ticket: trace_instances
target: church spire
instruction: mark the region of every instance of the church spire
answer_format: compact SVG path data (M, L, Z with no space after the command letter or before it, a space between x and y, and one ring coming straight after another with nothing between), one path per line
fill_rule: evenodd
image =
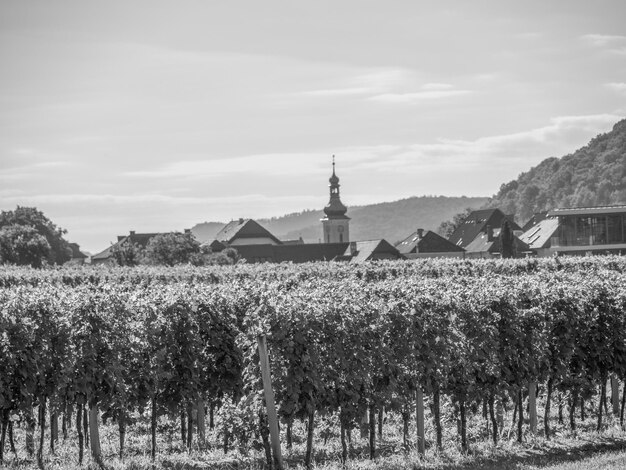
M349 224L350 218L346 216L347 208L340 200L339 179L336 174L335 167L335 157L333 154L332 163L332 174L329 180L330 198L328 203L324 208L325 217L321 219L322 225L322 230L324 243L345 243L349 242Z
M332 169L332 176L329 178L330 198L329 202L324 209L326 216L330 218L344 218L347 211L346 206L340 201L339 180L335 171L335 157L333 154Z

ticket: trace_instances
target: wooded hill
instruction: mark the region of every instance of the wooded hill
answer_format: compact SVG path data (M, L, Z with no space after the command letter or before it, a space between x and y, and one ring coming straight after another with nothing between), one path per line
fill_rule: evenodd
M487 207L496 207L508 214L514 213L517 221L524 224L534 213L561 207L590 207L603 205L626 204L626 119L616 123L611 132L595 136L588 145L579 149L573 153L560 158L548 158L527 172L520 174L517 179L502 185L498 193L488 202Z
M456 214L468 208L478 208L489 202L487 197L465 197L421 196L394 201L362 206L349 206L347 215L352 219L350 223L350 239L355 240L363 240L384 238L393 243L403 239L418 228L435 231L443 221L449 220ZM284 240L301 238L308 243L317 243L321 237L321 225L320 220L324 215L323 210L307 210L300 212L269 219L256 219L260 223L279 238ZM200 241L212 240L224 224L215 222L204 222L194 226L191 230Z

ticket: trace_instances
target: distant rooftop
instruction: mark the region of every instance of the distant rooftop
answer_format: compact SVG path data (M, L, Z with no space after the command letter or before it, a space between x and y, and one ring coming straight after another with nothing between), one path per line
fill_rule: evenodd
M614 205L610 206L585 207L571 208L560 208L554 209L548 212L547 216L551 217L567 215L575 215L598 214L621 213L626 212L626 205Z

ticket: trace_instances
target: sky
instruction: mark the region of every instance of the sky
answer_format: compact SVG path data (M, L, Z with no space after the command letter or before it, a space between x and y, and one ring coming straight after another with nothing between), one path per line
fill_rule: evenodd
M422 195L488 196L544 158L569 154L626 116L626 4L623 0L427 1L316 0L312 1L106 0L0 0L0 211L33 205L68 232L66 238L96 253L127 232L181 231L200 222L277 216L306 209L320 209L327 203L332 154L336 156L344 204L352 206Z

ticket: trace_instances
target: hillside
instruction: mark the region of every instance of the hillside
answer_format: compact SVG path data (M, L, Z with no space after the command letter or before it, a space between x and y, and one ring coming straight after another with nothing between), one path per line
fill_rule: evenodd
M456 214L469 207L478 208L487 202L488 198L451 197L439 196L421 196L370 205L349 207L348 216L351 217L350 236L351 240L362 240L378 238L384 238L393 243L399 241L418 228L435 231L442 221L450 219ZM309 210L274 218L256 220L281 239L295 239L302 237L306 243L314 243L319 241L321 234L320 220L324 215L322 211ZM200 241L211 241L224 224L215 222L204 222L193 227L192 232Z
M611 132L594 137L588 145L563 158L548 158L527 172L520 174L517 179L502 185L498 193L487 203L487 207L498 207L506 213L514 213L518 222L523 223L535 213L559 207L585 207L601 205L626 204L626 119L616 123Z

